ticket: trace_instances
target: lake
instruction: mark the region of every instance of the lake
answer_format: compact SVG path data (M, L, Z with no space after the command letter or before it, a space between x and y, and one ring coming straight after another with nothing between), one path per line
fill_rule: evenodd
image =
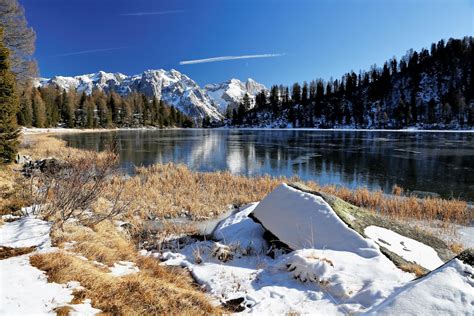
M174 130L124 130L108 132L65 134L57 136L67 141L70 146L84 149L101 150L114 141L118 146L122 170L130 174L134 173L134 166L147 166L152 164L172 162L185 164L194 170L205 171L228 170L232 173L253 176L265 174L290 177L296 175L305 180L312 180L324 184L342 185L351 188L365 186L372 190L379 189L390 192L393 185L397 184L405 189L432 192L437 193L444 197L458 197L465 200L474 201L474 133L452 132L407 132L385 131L336 131L306 130L172 129Z

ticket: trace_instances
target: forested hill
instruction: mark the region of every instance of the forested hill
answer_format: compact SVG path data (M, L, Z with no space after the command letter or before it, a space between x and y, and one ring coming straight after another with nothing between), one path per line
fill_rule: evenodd
M410 51L399 61L393 58L380 67L373 66L369 71L362 71L357 74L352 71L338 79L329 81L317 80L302 84L296 83L291 87L273 86L269 93L262 92L257 96L255 108L250 109L248 102L243 102L226 121L226 125L237 126L270 127L318 127L322 128L341 127L366 128L404 128L411 127L441 129L473 128L474 124L474 62L473 37L466 37L462 39L451 39L432 44L430 50Z
M27 85L20 95L20 106L17 115L17 120L20 125L30 127L54 127L59 126L71 128L101 128L153 126L161 128L166 127L194 127L194 122L188 117L174 107L166 104L156 98L149 98L143 94L134 92L124 97L114 92L106 92L95 89L89 96L85 92L79 93L75 90L63 90L57 86L35 87Z

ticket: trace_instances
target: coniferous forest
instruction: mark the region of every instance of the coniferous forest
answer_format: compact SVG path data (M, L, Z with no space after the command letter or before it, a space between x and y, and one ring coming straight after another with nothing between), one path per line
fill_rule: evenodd
M432 44L430 50L424 49L418 52L410 50L401 60L393 58L384 63L383 67L374 66L368 71L348 72L339 79L325 81L321 79L302 84L294 83L291 87L280 85L272 86L269 93L262 92L257 95L254 109L250 109L248 100L243 100L239 107L228 114L226 124L233 126L281 127L315 127L324 128L341 127L364 128L405 128L410 127L444 129L473 128L474 124L474 62L473 37L466 37L462 39L451 39Z
M156 98L150 99L143 94L135 93L126 96L122 96L114 92L107 93L96 89L89 96L85 93L79 93L74 90L63 90L53 86L40 87L36 88L30 86L23 89L20 98L20 105L17 117L18 123L23 126L32 127L54 127L59 126L71 128L98 128L131 127L149 126L160 127L193 127L193 122L181 112Z

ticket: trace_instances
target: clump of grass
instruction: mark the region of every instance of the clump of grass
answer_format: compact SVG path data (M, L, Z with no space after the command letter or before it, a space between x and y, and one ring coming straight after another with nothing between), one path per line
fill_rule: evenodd
M61 160L69 159L72 157L76 157L80 156L84 154L85 150L78 149L67 146L65 141L61 140L50 135L38 134L40 135L23 135L21 144L19 149L19 153L24 155L28 155L34 160L41 159L49 157L54 157Z
M19 256L33 252L36 248L37 247L23 247L11 248L13 247L0 246L0 260L7 259L11 257Z
M144 258L139 264L140 272L120 277L116 277L102 271L88 261L84 261L72 255L60 252L33 255L30 259L32 265L47 272L49 282L66 283L70 281L78 281L85 289L85 296L91 299L92 305L106 313L115 314L189 314L201 315L206 314L217 314L221 311L209 303L207 298L193 287L186 278L175 273L171 273L159 264L156 260Z
M459 254L464 250L464 246L463 245L459 243L454 242L449 244L449 247L452 252L457 255L458 254Z
M407 263L400 266L400 269L406 272L415 274L418 277L422 276L425 274L425 270L420 266L418 264L412 263Z
M12 214L19 211L23 207L29 205L31 201L27 192L28 183L19 173L14 171L14 165L10 164L11 165L0 165L0 215Z
M392 187L392 194L397 196L401 196L402 195L404 191L402 187L401 187L396 184Z
M78 253L87 258L110 266L119 261L135 261L137 256L136 249L126 235L119 232L111 221L103 221L92 228L72 223L65 224L62 230L56 229L52 231L52 237L54 244L62 247L67 243L73 243L71 247L74 252Z

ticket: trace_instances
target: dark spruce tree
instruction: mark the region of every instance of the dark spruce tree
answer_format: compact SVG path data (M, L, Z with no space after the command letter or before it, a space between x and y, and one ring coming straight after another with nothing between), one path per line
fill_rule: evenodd
M18 142L19 131L17 125L16 116L19 106L19 99L16 93L15 75L10 71L9 51L3 43L3 31L0 27L0 163L9 163L15 158Z

